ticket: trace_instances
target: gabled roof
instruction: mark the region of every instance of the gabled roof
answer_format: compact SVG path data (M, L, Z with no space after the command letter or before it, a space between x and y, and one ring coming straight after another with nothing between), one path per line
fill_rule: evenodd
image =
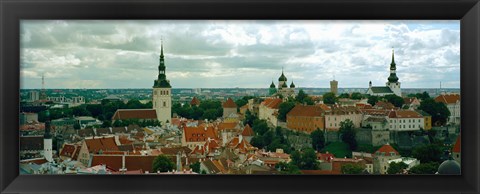
M228 98L226 102L223 103L222 107L225 108L237 108L237 106L235 102L230 98Z
M200 105L200 100L194 96L190 103L190 105L196 105L194 106L199 105Z
M215 139L216 139L216 134L214 128L211 126L206 127L200 126L196 127L184 127L185 141L188 142L203 142L207 141L208 138Z
M441 102L447 104L452 104L456 103L456 102L461 100L460 95L461 94L442 94L444 95L440 95L435 98L436 103L437 102Z
M117 145L116 144L115 139L114 137L110 137L104 138L106 137L96 138L95 137L91 139L86 139L84 140L90 153L98 153L100 150L105 151L119 151L119 149Z
M257 149L254 147L249 143L245 140L246 139L240 136L238 136L234 138L227 144L227 146L232 149L238 149L240 152L245 153L248 151Z
M156 109L118 109L112 118L112 120L116 120L133 119L157 119Z
M260 104L267 107L271 109L278 109L280 104L282 103L282 99L278 98L268 98L266 99Z
M248 123L244 128L244 130L242 132L242 136L254 136L254 134L253 130L249 125Z
M320 107L315 105L296 105L291 111L287 113L287 116L295 116L314 117L322 117L325 111Z
M72 144L64 144L62 149L59 155L67 157L72 158L72 160L76 160L76 155L77 157L80 150L80 146L79 146Z
M394 109L396 107L391 103L389 102L379 101L373 106L376 108L380 108L390 110L390 109Z
M384 86L384 87L373 86L370 88L373 93L392 93L393 95L393 91L388 87Z
M383 153L386 156L390 156L390 152L391 154L392 152L396 154L397 155L399 155L399 152L392 147L391 145L387 144L385 144L376 151L375 154L376 155Z
M461 153L461 138L459 134L454 145L452 149L452 152L457 153Z
M409 105L416 101L417 101L419 100L415 97L405 97L404 100L404 104Z

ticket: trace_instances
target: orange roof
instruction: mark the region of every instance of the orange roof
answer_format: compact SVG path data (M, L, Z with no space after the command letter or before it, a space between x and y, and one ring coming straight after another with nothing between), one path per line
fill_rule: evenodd
M190 103L190 105L199 105L200 103L200 101L194 96Z
M451 104L456 103L456 102L461 100L460 98L460 94L444 94L446 95L441 95L436 97L435 100L437 102L441 102L447 104Z
M248 151L256 149L255 147L254 147L249 143L244 139L246 138L241 138L238 136L237 136L230 141L227 146L230 148L234 149L238 149L241 152L246 153Z
M214 128L211 126L205 127L200 126L196 127L184 127L184 131L185 137L186 142L202 142L207 141L208 138L215 139L216 139L216 134Z
M101 165L104 164L109 167L116 171L118 171L122 168L123 158L124 157L125 157L125 168L130 171L135 170L139 170L148 171L152 172L153 162L156 156L151 156L131 155L121 156L123 155L94 155L92 158L92 162L91 166Z
M455 143L452 149L452 152L459 153L461 153L461 139L460 134L457 138Z
M64 145L59 155L61 156L65 156L73 159L76 156L78 156L78 153L80 150L78 146L71 144L64 144Z
M332 106L332 108L330 112L328 112L328 114L337 115L342 115L353 114L357 114L361 113L359 109L357 107L351 106Z
M235 102L230 98L228 98L226 102L224 102L222 106L224 107L222 108L237 108L237 106Z
M228 123L222 122L223 123L219 123L217 126L218 129L220 130L231 129L235 129L238 124L239 123Z
M328 111L332 109L328 106L329 105L324 104L319 104L317 105L325 111Z
M415 111L411 110L394 110L389 113L389 118L423 118L423 116L419 113Z
M389 111L389 109L393 109L396 107L391 103L389 102L379 101L375 104L375 107L379 107L384 109L388 109Z
M287 116L296 116L313 117L319 117L323 116L324 110L320 106L312 105L296 105L291 111L287 113Z
M119 150L117 144L116 146L115 138L113 137L107 137L109 138L101 137L103 138L98 138L86 139L84 140L90 153L98 153L100 150L105 151L117 151Z
M418 99L414 97L408 98L410 97L406 97L405 99L404 97L404 104L408 104L407 105L411 104L417 100Z
M272 109L278 109L280 104L282 103L282 99L278 98L268 98L264 100L261 104Z
M112 118L112 120L116 120L133 119L157 119L156 109L118 109Z
M244 128L243 132L242 133L243 136L254 136L254 134L253 130L249 125L248 123Z
M392 147L391 145L387 144L384 145L375 152L375 154L381 153L388 154L393 152L394 153L397 155L399 155L399 152Z

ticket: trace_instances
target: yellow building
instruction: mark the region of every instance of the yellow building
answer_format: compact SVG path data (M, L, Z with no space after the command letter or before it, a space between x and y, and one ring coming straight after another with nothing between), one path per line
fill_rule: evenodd
M432 129L432 119L431 115L426 112L421 110L417 110L417 112L421 114L424 118L424 125L423 129L425 130L429 130Z

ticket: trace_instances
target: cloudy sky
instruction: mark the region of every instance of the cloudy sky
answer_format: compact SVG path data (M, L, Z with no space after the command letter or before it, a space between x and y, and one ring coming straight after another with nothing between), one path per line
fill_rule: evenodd
M377 86L385 85L389 72L392 51L394 47L398 76L403 88L437 88L442 81L442 87L460 88L460 21L290 21L217 21L196 20L192 21L168 20L154 21L89 21L75 20L59 21L23 20L21 24L21 88L41 88L41 75L45 74L46 88L150 88L158 74L158 68L161 40L163 36L164 51L167 76L174 88L213 88L230 87L267 88L273 79L276 86L283 67L289 85L292 79L297 87L312 87L327 88L334 77L339 83L339 88L352 87L366 88L370 80Z

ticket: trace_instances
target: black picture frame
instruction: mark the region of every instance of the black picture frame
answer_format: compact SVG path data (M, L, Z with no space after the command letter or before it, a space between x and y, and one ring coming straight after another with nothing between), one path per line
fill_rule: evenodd
M115 1L42 0L38 1L26 0L0 0L1 28L0 33L0 74L1 79L0 94L0 137L1 141L0 168L1 176L0 187L2 193L28 193L32 192L57 193L98 193L102 192L123 193L159 192L172 193L341 193L479 193L479 127L480 49L480 4L478 0L421 0L417 1L405 0L315 0L311 1L275 0L199 0L127 1L123 0ZM19 175L18 151L19 71L19 24L21 19L350 19L354 20L365 19L405 19L426 20L452 19L461 21L461 71L462 131L462 176L450 176L428 175L422 176L332 175L273 176L269 175L218 175L186 176L171 175L167 176L143 175L101 175L95 176L77 175L71 176L67 175L51 176Z

